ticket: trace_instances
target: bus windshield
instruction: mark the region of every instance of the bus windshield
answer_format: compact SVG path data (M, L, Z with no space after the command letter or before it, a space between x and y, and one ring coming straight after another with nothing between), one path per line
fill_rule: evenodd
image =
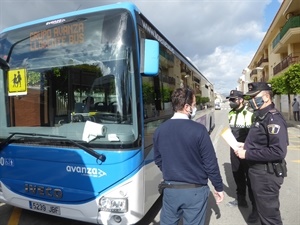
M27 131L32 133L60 135L73 140L81 140L84 127L86 121L102 124L106 127L106 133L111 135L104 135L92 142L98 144L133 143L138 137L137 121L132 115L136 115L137 107L132 100L136 99L134 71L137 71L135 45L136 39L133 35L133 22L129 12L123 9L116 9L97 13L85 14L32 25L5 32L0 37L0 57L7 61L10 67L0 78L0 83L4 84L5 99L1 100L5 108L3 112L6 116L5 126L1 123L1 136L7 136L12 132ZM114 136L113 140L108 138Z

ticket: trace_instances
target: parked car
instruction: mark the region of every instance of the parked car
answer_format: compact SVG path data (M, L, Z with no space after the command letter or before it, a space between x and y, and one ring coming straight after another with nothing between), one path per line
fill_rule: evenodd
M220 104L215 104L215 110L221 110L221 108Z

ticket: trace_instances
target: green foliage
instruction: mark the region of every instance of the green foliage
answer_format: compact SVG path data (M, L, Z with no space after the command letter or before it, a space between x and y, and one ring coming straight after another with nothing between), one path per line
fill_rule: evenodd
M285 81L290 90L289 94L290 93L292 94L296 94L300 93L300 64L295 64L291 66L284 74L286 81Z
M245 97L244 95L244 100L248 101L252 98L251 97L246 95Z
M143 95L144 103L146 104L150 104L154 103L154 91L153 86L149 83L143 83L142 87L143 89Z
M272 86L272 90L274 95L288 94L287 93L287 91L285 83L285 79L283 75L279 76L277 76L272 78L270 81L270 82Z
M288 70L282 74L283 75L273 77L270 81L272 88L274 94L279 94L277 95L286 94L299 94L300 92L300 64L295 64L291 66L290 66Z
M210 101L209 98L210 97L200 97L200 103L204 104Z
M163 94L162 92L163 98L163 102L171 102L171 96L173 91L174 90L168 87L163 87L163 92L162 90Z
M201 96L196 96L196 103L198 106L201 102Z
M33 86L40 85L41 77L40 78L41 74L38 72L32 71L28 71L27 74L27 80L28 86Z

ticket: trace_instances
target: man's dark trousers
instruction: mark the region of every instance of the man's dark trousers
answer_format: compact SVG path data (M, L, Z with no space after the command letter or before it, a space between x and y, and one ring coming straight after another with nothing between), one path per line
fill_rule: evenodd
M194 188L181 189L169 188L165 188L163 195L163 200L160 225L177 225L182 216L183 218L183 224L196 225L205 225L205 219L207 206L207 202L210 191L208 186L206 184L205 186ZM175 215L171 217L169 216L174 214ZM163 216L167 214L168 216Z

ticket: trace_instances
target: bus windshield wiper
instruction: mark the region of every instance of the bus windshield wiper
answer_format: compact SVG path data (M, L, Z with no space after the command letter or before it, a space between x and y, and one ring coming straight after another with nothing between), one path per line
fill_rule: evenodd
M11 134L5 141L0 144L0 151L5 148L8 144L12 142L11 139L16 135L31 136L42 137L61 138L67 141L80 148L97 159L101 161L101 163L105 161L106 160L106 156L102 154L98 154L97 152L92 149L88 147L78 143L72 140L68 139L64 136L54 135L40 134L34 133L30 133L16 132L14 133L9 133Z
M41 136L52 137L61 138L65 138L64 136L52 135L41 134L31 133L15 132L14 133L10 133L11 135L7 137L5 141L0 144L0 150L1 150L6 147L9 143L14 142L10 140L16 135L21 135L36 136Z
M85 151L89 154L95 157L96 159L101 161L102 164L106 159L106 156L103 154L98 154L97 152L90 148L76 142L72 140L68 139L65 140L67 140L71 143Z
M11 133L11 135L7 137L5 141L1 143L0 144L0 151L7 146L10 142L10 141L13 137L14 135L15 137L16 133Z

